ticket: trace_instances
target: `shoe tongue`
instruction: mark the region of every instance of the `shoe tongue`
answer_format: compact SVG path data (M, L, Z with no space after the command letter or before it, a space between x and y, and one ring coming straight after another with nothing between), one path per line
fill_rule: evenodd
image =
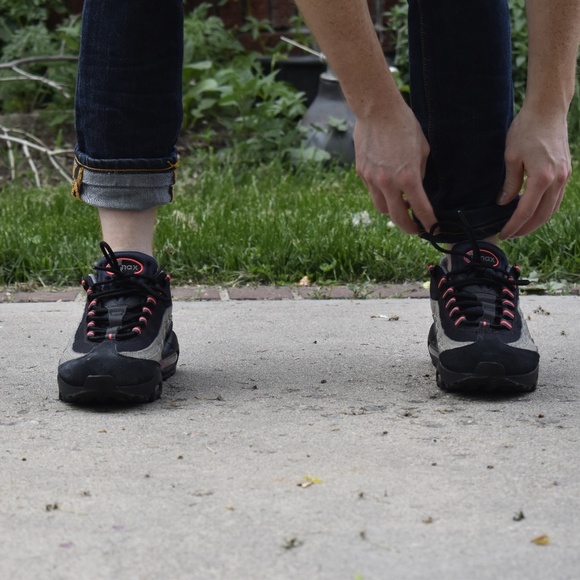
M484 242L478 242L479 250L479 260L481 264L491 269L501 269L505 271L509 269L509 264L506 256L498 247L492 244ZM463 242L454 246L453 251L454 252L451 256L451 271L464 268L474 260L474 250L471 242Z
M116 252L115 255L121 272L128 275L144 275L150 277L154 276L158 269L158 265L155 259L149 255L138 252ZM97 270L97 282L106 281L107 275L112 275L112 271L101 270ZM109 262L104 256L96 265L103 268L108 268Z
M463 291L467 292L472 294L477 303L463 309L462 314L474 322L483 320L493 324L496 318L498 290L495 284L486 284L485 271L489 272L497 270L507 271L509 267L508 261L505 255L497 246L484 242L478 242L479 256L479 262L486 268L482 270L476 270L468 267L476 258L477 253L469 241L454 245L450 271L458 271L455 284L460 281L464 281ZM469 284L472 279L473 283Z

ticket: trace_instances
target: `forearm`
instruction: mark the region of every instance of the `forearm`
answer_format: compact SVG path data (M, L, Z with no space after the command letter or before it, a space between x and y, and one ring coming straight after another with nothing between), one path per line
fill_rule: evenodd
M338 78L345 96L357 118L362 119L383 116L394 106L403 106L404 102L389 69L370 17L366 0L296 0L296 3Z
M576 70L576 61L580 36L580 0L526 0L526 7L529 36L528 63L528 80L526 96L526 104L544 112L566 113L574 94Z

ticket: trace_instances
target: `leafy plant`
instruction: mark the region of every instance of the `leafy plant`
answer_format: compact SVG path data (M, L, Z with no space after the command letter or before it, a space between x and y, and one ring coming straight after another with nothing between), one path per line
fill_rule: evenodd
M69 109L71 113L66 116L68 121L72 121L72 98L76 75L76 65L75 61L44 60L40 58L64 55L75 56L78 52L80 32L79 18L75 16L66 18L64 23L57 26L49 26L49 15L56 13L66 13L66 4L64 0L41 0L23 1L0 0L0 60L4 63L18 61L24 57L31 57L37 60L19 65L23 73L15 74L14 70L5 69L0 72L0 110L5 113L16 112L28 113L50 106L55 110ZM25 78L25 74L36 78Z
M51 12L66 13L66 4L65 0L0 0L0 45L16 30L23 27L47 22Z
M221 155L251 162L258 162L286 155L300 142L300 135L296 122L304 112L303 95L288 85L276 80L276 73L264 74L256 53L246 51L237 40L233 32L225 28L221 19L208 15L209 5L202 4L185 18L185 41L183 81L184 128L197 136L197 141L219 150ZM247 24L251 29L260 30L264 27L256 21L252 21Z

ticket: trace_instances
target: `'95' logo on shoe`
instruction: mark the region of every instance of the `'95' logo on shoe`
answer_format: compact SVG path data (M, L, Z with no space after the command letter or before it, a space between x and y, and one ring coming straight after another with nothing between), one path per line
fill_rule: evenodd
M495 267L499 266L499 259L495 254L488 250L484 249L479 249L480 259L480 263L487 266L496 268ZM464 257L465 262L469 263L473 262L473 250L469 250Z
M143 264L134 259L130 258L121 257L117 258L118 266L120 270L123 274L132 275L138 275L142 273L144 269ZM107 270L107 274L112 275L114 274ZM108 263L106 267L111 267Z

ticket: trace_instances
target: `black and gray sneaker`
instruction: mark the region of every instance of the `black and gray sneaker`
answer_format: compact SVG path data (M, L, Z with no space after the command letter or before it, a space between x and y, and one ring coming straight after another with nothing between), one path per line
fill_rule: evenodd
M177 337L172 329L170 277L160 269L153 257L137 252L114 252L104 241L100 245L104 257L95 265L96 275L91 274L81 281L87 295L84 314L76 333L63 355L58 368L59 396L66 402L84 402L107 400L134 402L146 402L155 400L161 395L162 381L175 373L179 352Z
M539 355L519 307L519 286L529 283L520 279L520 269L516 266L510 267L504 253L494 244L472 241L456 244L450 254L451 268L445 258L437 265L430 265L430 296L434 321L428 337L428 348L433 363L437 370L437 384L443 389L451 391L485 391L496 392L531 391L535 389L538 377Z

